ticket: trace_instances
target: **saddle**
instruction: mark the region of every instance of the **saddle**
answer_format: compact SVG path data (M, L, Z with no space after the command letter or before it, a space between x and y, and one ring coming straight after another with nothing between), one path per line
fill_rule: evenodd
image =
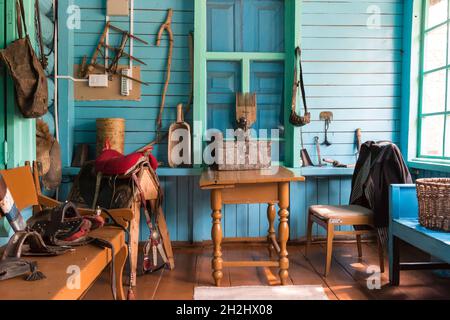
M98 206L108 209L130 208L133 202L138 196L139 191L136 185L136 180L147 191L151 193L150 197L156 199L160 198L162 194L155 171L157 167L157 160L151 155L148 156L140 152L128 155L124 155L112 149L108 149L103 151L95 161L86 162L82 167L78 175L75 179L74 184L69 196L69 200L81 205L94 209Z
M140 201L145 215L150 236L144 248L144 273L156 271L166 266L168 261L167 256L162 245L161 236L157 222L158 216L162 211L163 192L158 178L155 172L157 165L156 159L150 154L139 152L128 155L124 155L114 150L105 149L96 160L86 163L81 169L79 174L75 180L70 196L71 200L85 205L92 208L99 206L109 209L130 208L133 202ZM161 257L163 263L158 266L158 253Z

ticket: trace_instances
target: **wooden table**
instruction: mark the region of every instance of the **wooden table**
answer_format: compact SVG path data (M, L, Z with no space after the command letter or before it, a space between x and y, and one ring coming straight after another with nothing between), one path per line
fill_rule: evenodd
M279 276L283 285L288 284L288 276L289 262L287 248L287 242L289 237L288 210L290 202L289 195L289 183L295 181L305 181L304 177L296 175L284 167L276 167L267 170L247 171L214 171L209 169L203 172L200 181L200 189L211 190L212 228L212 238L214 246L214 250L212 262L213 276L216 286L220 286L224 267L280 267ZM278 253L279 261L223 261L221 245L223 238L221 221L223 204L251 204L268 203L267 217L269 221L268 240ZM274 224L276 214L275 205L279 205L279 215L278 242L276 235Z

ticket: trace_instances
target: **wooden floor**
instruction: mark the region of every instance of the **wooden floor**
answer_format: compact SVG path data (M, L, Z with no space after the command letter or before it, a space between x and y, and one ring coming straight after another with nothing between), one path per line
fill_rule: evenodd
M358 260L356 250L356 244L350 243L336 243L331 271L327 279L322 276L325 258L325 248L323 244L313 244L309 258L305 257L305 247L300 245L292 245L288 246L290 261L290 283L297 285L320 285L324 287L329 299L336 300L419 299L450 299L450 278L441 278L431 271L404 271L401 275L401 287L391 287L388 283L388 272L382 275L382 288L378 290L369 290L367 286L367 268L378 263L377 253L375 244L369 243L363 243L363 258ZM138 300L189 300L193 298L194 286L213 286L210 267L211 247L185 247L175 249L176 269L172 271L162 270L157 273L138 277L137 281L138 285L135 291ZM226 268L224 272L223 286L262 285L279 285L276 268ZM224 258L233 260L240 259L252 259L256 260L267 257L268 251L265 245L259 244L225 244L224 249ZM97 300L111 299L108 272L105 272L86 295L84 299ZM419 258L428 258L424 254L406 245L402 247L402 260L409 261Z

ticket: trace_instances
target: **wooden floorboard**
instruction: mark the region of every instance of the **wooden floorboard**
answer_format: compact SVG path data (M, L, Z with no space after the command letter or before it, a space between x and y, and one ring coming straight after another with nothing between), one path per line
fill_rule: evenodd
M356 284L358 285L375 299L407 299L408 295L404 293L400 287L393 287L389 285L388 275L389 275L388 263L386 260L385 264L386 272L380 275L381 289L369 289L368 284L368 278L372 275L367 273L370 266L379 267L379 262L377 248L370 248L367 244L363 244L363 257L358 259L356 246L336 243L334 246L333 259L332 264L338 264L354 279Z
M398 287L408 299L450 299L450 278L444 278L437 276L435 272L431 270L418 270L416 271L401 271L401 286ZM401 249L401 261L405 262L430 261L429 255L424 253L417 249L407 244L402 244ZM383 280L388 286L389 274L387 271L383 276ZM375 245L370 243L367 246L373 251L375 251ZM388 261L386 257L386 266L388 267Z
M289 250L290 267L289 274L292 280L294 285L319 285L324 287L325 292L330 300L336 300L339 298L337 296L327 284L325 280L315 271L310 262L307 261L303 253L298 246L294 247L290 247Z
M442 279L431 271L403 271L401 275L401 287L391 287L388 282L388 262L386 258L386 273L381 276L382 290L368 290L367 285L367 267L371 265L378 265L377 245L370 243L363 244L363 257L360 261L357 256L356 244L347 244L335 243L332 266L329 276L325 278L323 274L325 261L325 249L323 244L313 244L309 256L305 258L305 247L301 245L288 245L290 264L289 276L291 285L318 285L323 286L329 300L401 299L450 299L450 279ZM166 269L155 273L138 277L135 292L138 299L146 300L157 299L165 300L170 299L184 299L189 300L193 298L194 288L198 286L214 286L211 271L212 246L175 248L174 252L176 263L176 269L171 271ZM224 268L224 275L222 286L266 285L279 285L278 268L253 268ZM265 260L269 258L267 246L260 244L242 244L237 243L223 245L224 260ZM84 298L91 300L108 300L112 299L108 268L96 282ZM406 245L402 250L402 260L409 261L428 259L426 255Z
M249 267L243 268L227 268L230 276L230 282L231 286L265 286L270 285L269 280L263 270L263 268ZM237 247L229 245L225 247L225 258L229 261L247 260L254 261L268 259L267 256L263 256L262 251L268 252L264 246L258 245L248 245Z
M198 250L194 248L186 248L182 249L174 249L174 255L176 267L173 271L165 270L163 276L156 289L154 300L189 300L193 299L194 288L196 284L195 281L195 273L197 261L197 256Z
M279 269L272 267L257 268L257 273L260 278L264 280L263 285L277 286L282 284L279 277ZM278 261L278 255L274 249L270 250L268 248L269 246L265 244L261 244L252 250L251 256L253 260L258 261ZM294 284L290 276L289 279L289 284L292 285Z
M339 300L366 300L373 299L373 297L362 289L348 273L337 263L332 264L330 274L326 277L324 277L325 261L325 250L318 244L312 244L307 257L306 258L319 276L323 279L326 284ZM305 247L303 246L298 248L299 252L305 254Z

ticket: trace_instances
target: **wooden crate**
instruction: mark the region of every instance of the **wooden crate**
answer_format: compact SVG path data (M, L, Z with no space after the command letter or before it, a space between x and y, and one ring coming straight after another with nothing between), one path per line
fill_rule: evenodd
M267 169L271 167L271 141L264 141L250 140L248 141L227 141L223 143L223 147L218 149L218 157L219 161L218 166L219 171L251 170Z

